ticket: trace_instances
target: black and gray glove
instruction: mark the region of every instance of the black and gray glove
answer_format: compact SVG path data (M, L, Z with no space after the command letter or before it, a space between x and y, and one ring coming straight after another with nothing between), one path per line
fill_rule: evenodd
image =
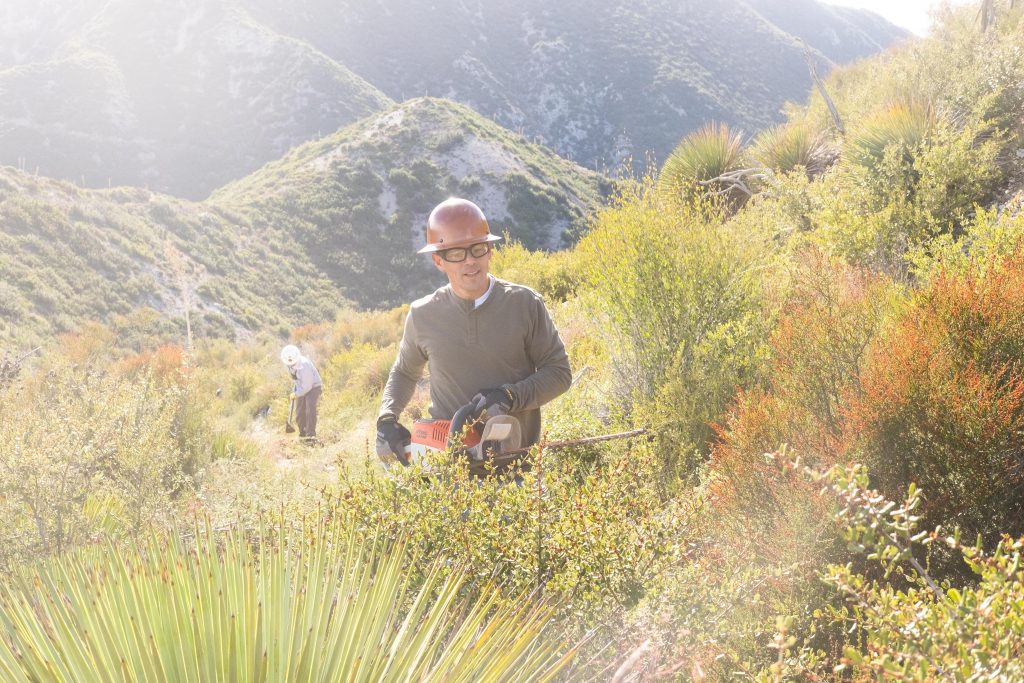
M485 390L475 395L472 399L474 409L473 416L488 418L509 414L513 410L515 403L514 395L507 384L496 389Z
M383 415L378 418L377 423L376 450L379 456L386 455L390 450L404 466L408 466L409 462L405 452L405 447L411 443L411 434L407 428L397 422L397 418L392 415Z

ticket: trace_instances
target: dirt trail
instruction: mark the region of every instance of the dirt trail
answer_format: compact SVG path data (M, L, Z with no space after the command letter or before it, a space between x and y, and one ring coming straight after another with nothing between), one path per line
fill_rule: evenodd
M369 420L361 420L350 429L341 433L321 430L320 445L308 447L300 442L297 435L284 433L284 427L265 419L257 419L252 422L247 434L259 447L269 462L282 474L287 473L315 486L336 482L340 467L348 467L350 471L359 472L365 470L368 450L373 446L368 441L372 431Z

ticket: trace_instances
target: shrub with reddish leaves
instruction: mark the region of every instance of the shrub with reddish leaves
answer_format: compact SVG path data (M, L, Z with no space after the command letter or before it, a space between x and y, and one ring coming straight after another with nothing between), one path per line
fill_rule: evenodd
M865 462L883 493L895 497L913 480L929 494L922 511L925 525L956 524L996 539L1000 533L1020 534L1024 529L1024 307L1024 253L1018 253L998 266L985 269L984 274L940 275L924 290L918 293L900 320L874 344L861 377L859 395L852 396L846 409L845 430L851 449L846 458Z
M147 350L121 360L120 367L128 374L134 374L140 372L150 372L155 379L164 384L174 383L179 386L184 386L186 379L183 348L176 344L165 344L155 349Z
M807 461L826 466L835 463L844 449L843 405L849 396L859 394L858 376L867 350L896 302L894 286L883 278L846 266L815 251L805 254L771 341L771 366L767 388L741 392L727 422L719 428L720 441L712 456L712 470L715 477L714 490L724 515L739 515L741 527L765 529L767 545L779 534L770 529L785 518L796 497L810 493L810 488L780 479L778 469L763 456L785 443Z

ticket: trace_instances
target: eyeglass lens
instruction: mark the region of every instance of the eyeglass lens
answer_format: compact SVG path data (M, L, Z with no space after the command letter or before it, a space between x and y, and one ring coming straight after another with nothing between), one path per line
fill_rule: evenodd
M449 262L460 262L466 260L467 254L471 254L476 258L480 258L489 253L491 248L489 244L485 243L478 243L466 248L455 248L442 251L440 255L445 260Z

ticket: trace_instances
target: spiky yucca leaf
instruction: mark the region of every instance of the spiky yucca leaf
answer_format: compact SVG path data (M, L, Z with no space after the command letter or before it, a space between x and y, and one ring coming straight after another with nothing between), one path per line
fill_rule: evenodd
M853 133L849 141L850 159L856 163L869 168L874 166L883 159L887 148L898 144L905 161L911 164L915 151L935 124L937 119L934 109L928 104L916 99L906 99L892 102L866 118Z
M6 682L53 681L110 683L118 681L175 682L439 681L501 681L550 680L572 657L573 649L560 653L560 638L549 633L551 609L524 596L510 604L501 600L495 586L486 587L472 603L464 598L464 577L444 572L442 563L434 562L423 585L413 591L405 565L410 550L404 543L360 538L344 522L295 530L277 529L278 538L263 530L255 540L236 530L218 538L208 533L190 550L177 538L152 537L140 553L94 547L20 572L0 585L0 678Z
M833 153L825 140L824 135L803 124L796 123L772 126L760 133L749 148L748 155L758 165L782 173L788 173L798 167L803 167L809 177L814 177L824 172L833 159Z
M726 123L708 123L698 130L686 136L682 140L666 159L659 175L658 192L685 197L693 193L702 181L708 181L740 167L742 140L742 133L731 131Z

